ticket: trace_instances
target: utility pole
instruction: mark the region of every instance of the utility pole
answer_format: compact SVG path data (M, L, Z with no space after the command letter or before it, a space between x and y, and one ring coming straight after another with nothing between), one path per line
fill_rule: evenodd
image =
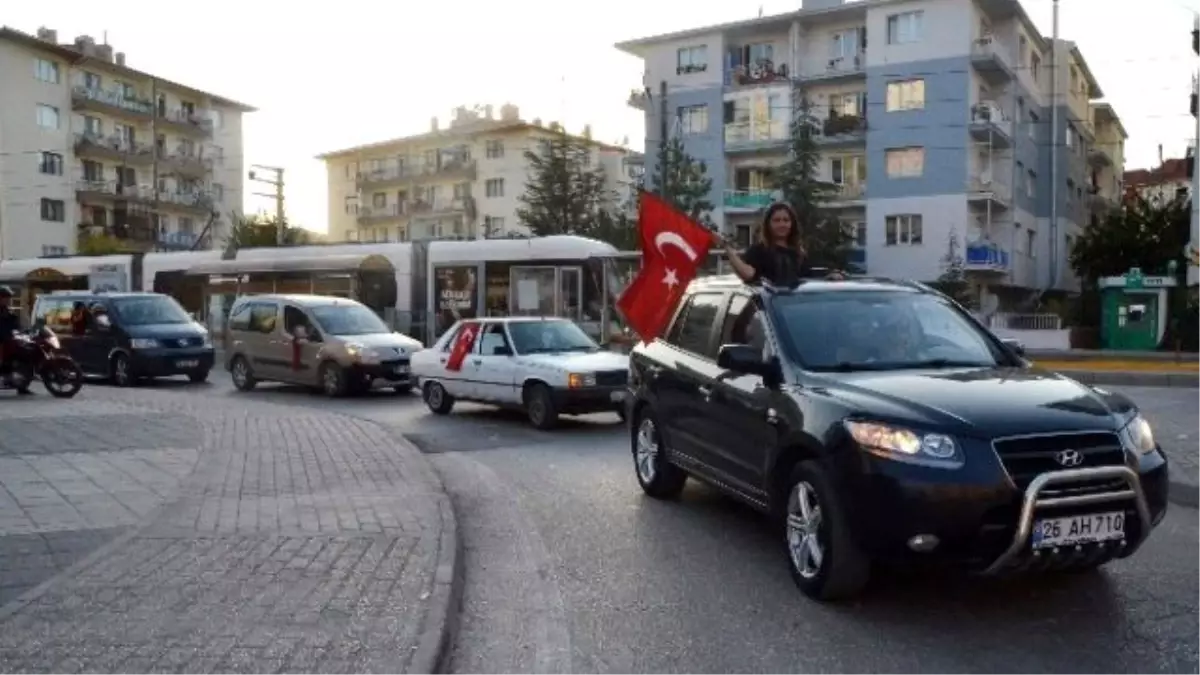
M1195 135L1193 141L1193 147L1188 163L1192 185L1190 198L1191 208L1190 234L1188 248L1190 254L1186 257L1191 258L1190 252L1200 245L1200 171L1197 171L1196 163L1200 160L1200 92L1200 69L1193 77L1189 106L1195 122ZM1191 35L1192 50L1195 55L1200 56L1200 13L1194 19ZM1186 284L1191 286L1200 282L1200 268L1192 264L1186 264Z
M1058 273L1057 245L1058 231L1058 197L1059 193L1058 178L1059 112L1058 94L1060 73L1059 54L1060 47L1059 38L1059 0L1053 0L1052 15L1052 45L1050 61L1051 80L1050 89L1051 106L1050 161L1050 199L1049 248L1049 277L1046 289L1050 290L1056 286Z
M667 96L668 85L666 80L662 80L660 84L659 103L659 151L660 167L659 165L661 196L666 200L670 200L668 180L668 172L666 147L670 128L668 115L669 111Z
M152 188L154 197L152 214L150 220L154 231L152 235L154 240L151 245L157 250L161 215L160 210L159 177L159 161L164 158L159 157L157 130L157 123L160 112L158 106L157 80L151 78L151 87L150 102L152 109L150 128L150 140L152 151ZM131 148L130 152L135 152L136 148Z
M250 180L274 186L274 193L253 193L259 196L269 197L274 199L276 203L276 242L278 246L284 246L286 239L286 226L284 218L284 168L262 165L253 165L248 177ZM270 173L272 177L265 177L258 175L258 171L264 171Z

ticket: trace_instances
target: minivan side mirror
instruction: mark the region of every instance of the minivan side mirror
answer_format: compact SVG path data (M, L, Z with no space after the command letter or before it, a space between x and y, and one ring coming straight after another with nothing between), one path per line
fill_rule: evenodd
M1018 356L1023 357L1025 356L1026 350L1025 346L1019 339L1013 338L1002 338L1001 342Z

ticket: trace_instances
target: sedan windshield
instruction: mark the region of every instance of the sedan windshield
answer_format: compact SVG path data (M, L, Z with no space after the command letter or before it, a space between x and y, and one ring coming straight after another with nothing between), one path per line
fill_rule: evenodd
M181 324L192 323L193 319L173 298L166 296L153 296L129 297L115 300L113 306L116 314L124 325L133 326L165 324Z
M597 351L601 348L574 322L567 320L549 320L545 321L514 321L509 323L509 330L517 354L523 354L565 352L588 352Z
M356 304L336 304L315 307L311 310L320 329L327 334L339 336L366 335L386 333L392 332L387 325L373 312L365 306Z
M783 348L789 357L806 369L817 371L887 370L952 367L990 367L1006 363L1006 358L993 340L969 319L944 299L934 295L900 291L847 290L827 293L803 293L777 299L773 304Z

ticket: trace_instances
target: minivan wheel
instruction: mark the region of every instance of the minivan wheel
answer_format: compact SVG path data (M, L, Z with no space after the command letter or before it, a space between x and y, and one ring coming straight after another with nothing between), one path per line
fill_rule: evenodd
M343 369L337 364L333 362L325 362L320 369L321 386L324 393L330 397L338 397L343 396L347 393L348 387L346 375Z
M130 387L135 383L135 379L130 370L130 365L128 357L123 354L118 354L113 357L110 366L110 379L117 387Z
M661 436L654 417L647 411L641 417L636 427L631 434L633 456L635 472L639 484L647 495L660 499L669 499L677 497L682 491L687 480L687 473L668 461L665 455Z
M248 363L244 357L236 356L230 365L231 377L236 388L241 391L249 391L254 389L257 385L257 381L252 372Z
M848 519L823 466L809 460L794 467L789 483L785 512L784 536L788 562L793 580L804 594L816 600L829 601L853 597L866 586L870 575L870 561L853 540Z
M449 414L454 405L455 400L444 388L439 382L431 381L425 384L423 391L425 401L428 407L433 413L441 415Z

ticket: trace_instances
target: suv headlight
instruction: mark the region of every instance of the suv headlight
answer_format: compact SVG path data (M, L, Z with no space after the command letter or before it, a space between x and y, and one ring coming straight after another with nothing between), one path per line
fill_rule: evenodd
M160 347L158 340L149 338L132 338L130 341L131 348L136 349L152 349Z
M594 373L569 373L567 379L569 388L579 388L592 387L596 385L596 378Z
M1125 447L1140 454L1146 454L1156 449L1156 445L1151 426L1147 420L1139 413L1135 415L1131 419L1119 433L1121 440Z
M910 429L880 423L848 420L843 423L854 441L866 451L891 459L947 468L956 467L962 465L962 456L954 439L947 435L936 433L922 433Z

